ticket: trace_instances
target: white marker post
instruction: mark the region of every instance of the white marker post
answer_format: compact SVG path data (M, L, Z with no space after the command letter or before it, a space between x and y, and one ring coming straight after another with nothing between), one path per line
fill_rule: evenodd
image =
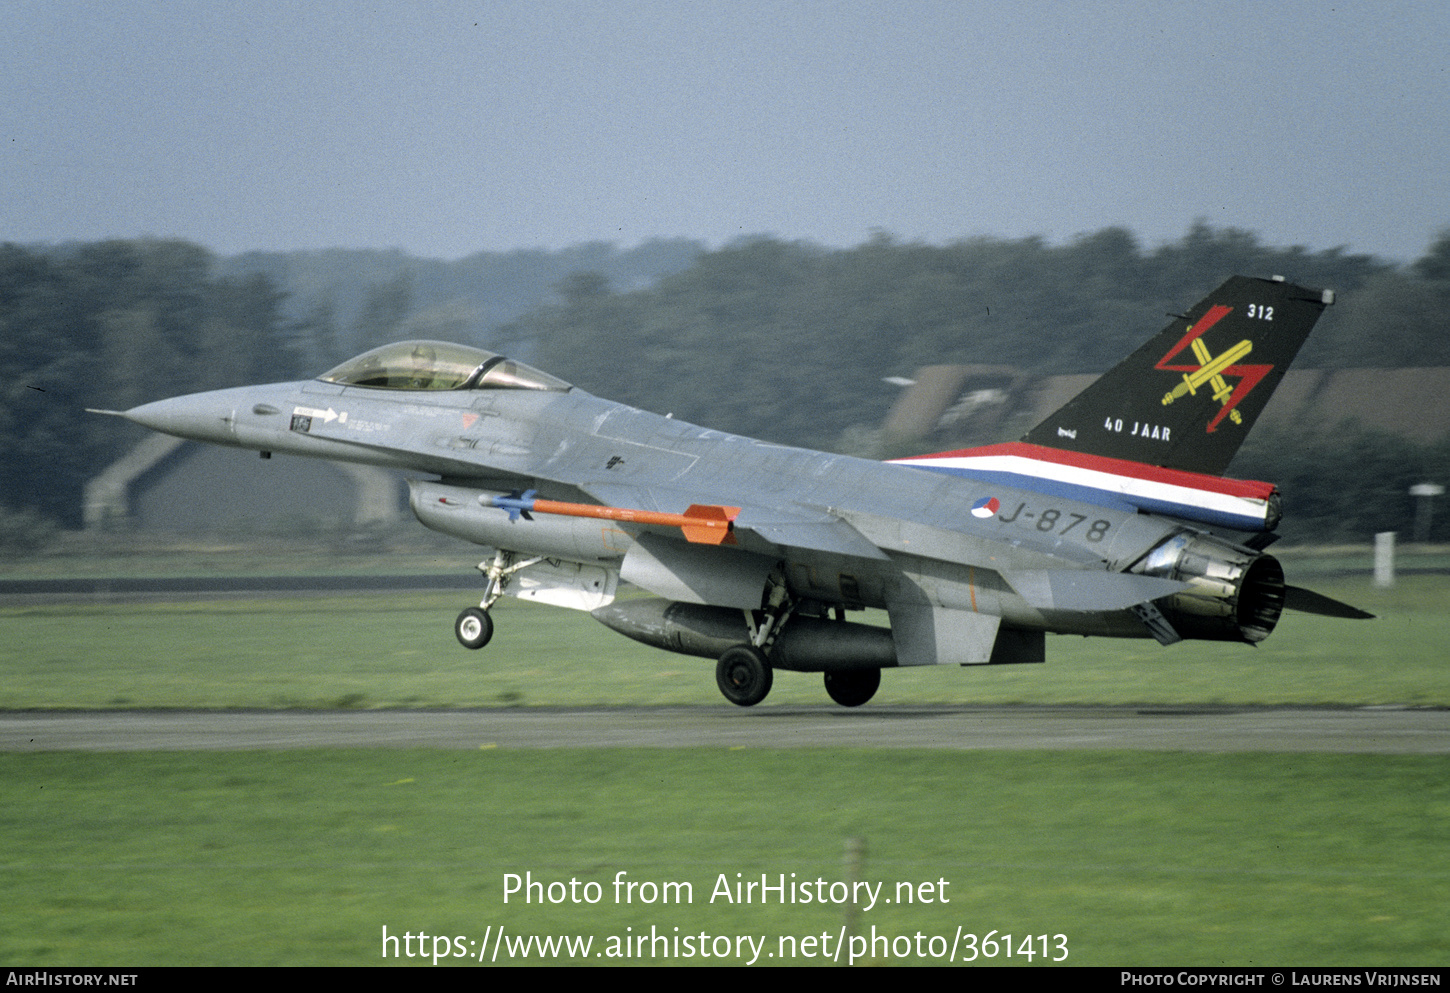
M1394 586L1394 552L1396 532L1378 532L1375 537L1374 568L1373 586L1380 588L1389 588Z

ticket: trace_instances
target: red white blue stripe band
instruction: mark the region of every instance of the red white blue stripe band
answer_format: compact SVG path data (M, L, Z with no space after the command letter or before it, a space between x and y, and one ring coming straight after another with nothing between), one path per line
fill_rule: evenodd
M1121 509L1136 509L1239 530L1270 530L1277 524L1279 513L1275 487L1269 483L1239 480L1158 467L1130 461L1064 451L1020 442L1015 442L895 460L894 463ZM977 512L988 503L984 498L971 509L976 516L989 516L995 511Z

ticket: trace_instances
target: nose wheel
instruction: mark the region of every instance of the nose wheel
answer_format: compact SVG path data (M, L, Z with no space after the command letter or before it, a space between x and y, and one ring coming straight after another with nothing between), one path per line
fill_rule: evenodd
M480 608L468 608L461 612L456 619L454 628L457 639L466 648L476 650L485 646L489 641L493 633L493 623L488 612Z

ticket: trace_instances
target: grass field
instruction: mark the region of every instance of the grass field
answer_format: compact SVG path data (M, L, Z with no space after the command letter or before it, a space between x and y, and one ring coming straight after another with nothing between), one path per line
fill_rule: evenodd
M892 899L902 883L934 903L880 904L855 919L866 962L930 964L963 931L1032 938L1033 967L1069 951L1064 965L1444 965L1450 956L1443 920L1450 892L1450 767L1442 756L715 749L443 752L321 749L258 753L0 754L0 962L17 965L350 964L429 964L434 950L475 954L499 934L591 937L584 959L557 952L541 960L611 964L623 938L662 934L658 962L748 962L751 950L704 959L698 936L764 941L758 964L820 964L846 925L841 905L710 902L717 881L843 880L847 839L865 839L861 878ZM661 703L722 707L709 661L669 655L620 639L582 614L504 602L494 643L476 654L456 646L449 625L466 596L413 594L0 609L0 708L502 706ZM1290 614L1262 647L1052 638L1047 665L887 672L877 702L1450 705L1450 579L1424 575L1379 592L1362 579L1308 584L1380 614L1376 621L1348 622ZM503 903L505 874L600 886L598 903ZM612 882L622 870L626 881L691 884L690 903L616 903ZM827 703L818 677L781 673L767 704ZM431 937L385 947L387 934Z
M606 630L585 614L505 600L496 607L497 630L492 644L477 653L463 650L451 636L452 621L467 595L430 593L200 602L1 608L0 709L72 707L400 707L622 704L722 704L709 660L674 655L639 645ZM1389 592L1370 589L1367 583L1316 583L1316 587L1381 615L1372 621L1346 621L1289 613L1261 646L1187 642L1166 649L1151 641L1050 637L1047 665L887 671L875 702L1388 704L1449 705L1450 577L1409 577ZM781 672L765 705L827 702L818 676Z
M847 838L865 839L860 880L883 884L882 901L857 917L858 933L882 939L858 951L875 962L930 964L964 931L1046 937L1050 961L1067 948L1066 965L1443 965L1450 950L1444 928L1450 801L1443 760L1423 757L1126 753L981 753L685 749L446 752L380 750L186 754L0 755L5 891L0 961L23 965L244 964L366 965L383 962L383 932L464 939L444 947L477 956L493 934L593 936L587 963L608 964L609 939L638 934L752 936L767 943L758 964L820 961L782 954L781 939L830 934L829 955L846 918L842 905L711 901L720 880L840 881ZM599 883L599 903L554 903L503 901L507 872L546 883ZM616 902L613 882L622 871L627 882L688 883L690 898L646 903L647 889ZM718 963L678 951L655 945L660 962ZM897 904L899 882L932 903ZM396 962L431 965L398 947ZM500 962L533 961L504 947Z

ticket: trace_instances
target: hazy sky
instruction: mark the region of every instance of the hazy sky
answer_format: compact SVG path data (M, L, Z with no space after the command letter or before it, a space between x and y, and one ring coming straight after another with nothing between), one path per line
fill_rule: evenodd
M1043 235L1055 243L1114 224L1131 228L1148 246L1180 238L1195 219L1254 230L1270 245L1340 246L1397 260L1414 259L1450 221L1450 3L1084 2L633 0L610 2L169 2L9 0L3 18L0 241L49 242L149 235L187 238L227 254L260 248L391 247L452 259L477 251L684 236L719 244L748 233L853 246L880 228L908 241Z

